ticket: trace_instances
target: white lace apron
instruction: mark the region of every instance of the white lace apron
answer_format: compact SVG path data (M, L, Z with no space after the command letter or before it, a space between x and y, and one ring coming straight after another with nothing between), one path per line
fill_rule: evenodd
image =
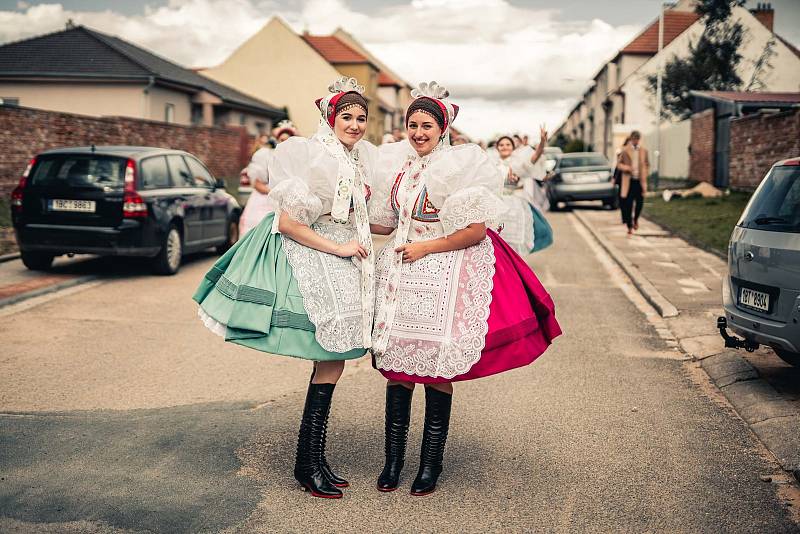
M397 197L400 210L398 227L394 242L389 242L379 254L376 266L376 323L373 335L373 352L376 358L376 366L380 369L420 376L452 378L465 373L479 360L485 344L494 272L494 248L488 237L476 245L461 250L431 254L415 262L403 264L402 253L395 253L394 249L408 242L433 239L446 235L441 221L426 223L414 220L412 214L419 195L425 185L425 169L432 154L405 165L406 170L398 185Z

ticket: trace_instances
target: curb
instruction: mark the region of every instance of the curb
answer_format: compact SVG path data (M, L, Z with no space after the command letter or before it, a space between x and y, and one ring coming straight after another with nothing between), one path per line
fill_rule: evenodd
M18 251L17 253L13 253L2 255L0 255L0 263L2 263L15 260L20 258L22 256L21 255Z
M62 290L100 279L98 275L87 275L45 287L26 292L0 300L0 309L8 306L14 304L33 298Z
M794 474L799 483L800 463L800 413L777 392L773 387L760 377L757 370L735 351L725 351L700 360L701 367L733 407L739 416L773 455L783 469Z
M664 297L630 260L629 260L607 239L593 227L580 211L573 211L573 213L581 224L588 230L595 239L630 278L634 285L648 302L656 309L662 318L675 317L679 315L678 309Z

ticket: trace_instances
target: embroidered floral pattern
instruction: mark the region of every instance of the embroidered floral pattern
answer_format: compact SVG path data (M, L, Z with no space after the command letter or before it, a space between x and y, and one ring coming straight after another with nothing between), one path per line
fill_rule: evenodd
M445 233L449 234L466 227L470 224L483 221L489 228L497 227L500 210L497 198L484 187L468 187L449 196L445 201L439 214Z
M477 245L461 250L429 255L416 262L402 265L402 272L397 290L397 306L387 349L376 358L376 364L381 369L421 376L452 378L468 371L479 360L485 344L494 272L494 251L490 239L486 238ZM393 254L391 247L387 245L380 253L377 263L377 295L387 290L389 265ZM379 316L386 301L378 300L376 312Z
M364 347L362 331L362 309L360 285L360 272L354 265L350 258L342 258L306 247L283 235L284 248L303 299L303 304L309 319L316 327L315 338L324 349L333 352L343 353L356 348ZM356 230L351 226L319 221L310 227L322 236L338 243L344 243L356 238Z

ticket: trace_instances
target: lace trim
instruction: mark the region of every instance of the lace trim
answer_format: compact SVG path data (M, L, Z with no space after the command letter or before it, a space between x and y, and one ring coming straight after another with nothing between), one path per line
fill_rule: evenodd
M497 198L484 187L469 187L448 196L440 210L439 216L447 235L475 223L486 223L488 227L497 227L497 220L500 212Z
M298 222L309 226L317 220L322 215L323 209L321 200L311 192L305 183L287 180L279 183L270 191L268 197L274 204L277 213L283 211L287 213L289 217Z
M227 328L225 324L219 322L205 312L202 308L198 308L198 315L200 319L203 323L210 331L224 339L226 336L226 332Z
M494 248L488 237L478 244L463 250L429 255L414 263L404 264L397 301L398 311L389 336L389 343L385 351L376 357L376 365L380 369L419 376L451 378L468 372L479 359L485 346L495 270ZM378 295L385 289L392 253L390 242L382 251L378 263ZM383 305L383 299L378 299L378 306Z
M315 337L318 343L328 352L344 353L357 348L364 348L362 334L361 271L350 258L343 258L306 247L282 235L284 249L301 294L303 298L303 306L310 320L316 328ZM315 223L310 227L321 236L339 243L344 243L353 239L356 235L355 228L332 223Z

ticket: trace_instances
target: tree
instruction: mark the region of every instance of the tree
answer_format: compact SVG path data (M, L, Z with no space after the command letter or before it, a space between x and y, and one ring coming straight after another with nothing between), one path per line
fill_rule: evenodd
M696 43L690 43L689 54L685 59L675 55L666 63L662 79L662 118L672 118L683 119L691 116L692 106L690 90L739 90L743 82L736 70L743 57L739 52L745 32L740 23L731 21L733 7L744 5L745 0L699 0L695 9L705 26L702 34ZM657 85L657 74L647 76L648 90L655 96Z

